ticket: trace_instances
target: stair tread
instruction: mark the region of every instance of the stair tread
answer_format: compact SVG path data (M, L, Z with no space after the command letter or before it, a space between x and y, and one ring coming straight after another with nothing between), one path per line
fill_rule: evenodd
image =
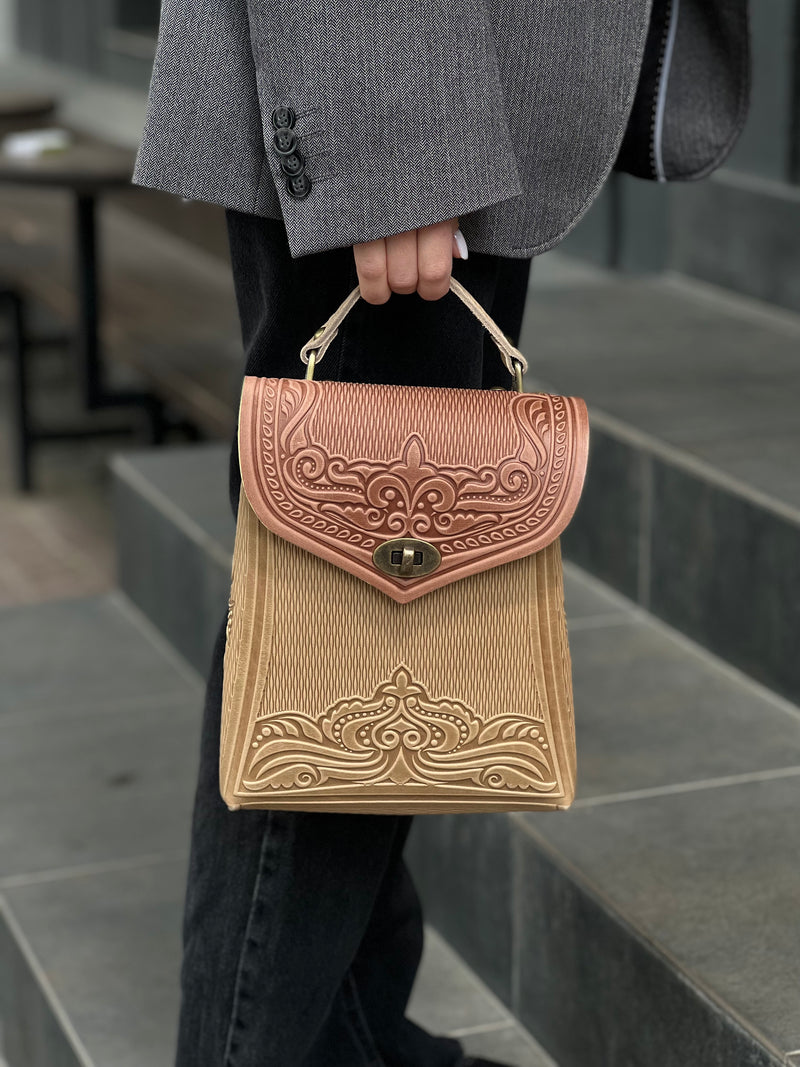
M125 601L111 593L84 598L59 600L40 604L0 608L0 662L4 684L0 688L0 722L8 715L61 715L65 708L89 709L122 706L131 699L180 697L190 691L193 677L162 641L162 651L157 654L151 640L137 630L124 610Z
M800 662L793 647L800 620L800 421L796 412L800 395L800 316L673 276L654 278L628 277L576 264L565 256L544 257L536 266L522 341L531 365L531 378L548 389L585 396L593 423L588 476L579 507L563 538L566 555L687 635L793 701L800 703Z
M565 819L536 820L524 815L525 828L556 851L559 862L569 864L588 886L663 956L674 963L689 981L755 1034L761 1043L781 1057L800 1048L800 928L796 920L799 888L800 823L796 815L800 798L800 767L789 776L639 799L634 802L601 804L574 809ZM696 744L706 744L701 725L696 732Z
M163 640L152 638L135 624L119 595L110 595L0 610L0 672L4 680L0 702L3 743L0 747L0 804L4 810L0 852L0 889L48 871L69 869L185 847L185 829L191 804L202 698L199 679L179 662Z
M147 494L157 507L171 511L172 517L182 522L188 533L198 540L218 546L225 559L232 555L235 532L235 523L227 495L230 445L212 442L158 449L146 449L115 454L110 463L117 477L130 482L138 491Z
M709 285L674 276L633 277L573 263L561 254L544 257L535 264L520 347L529 357L530 376L556 391L583 396L591 406L656 440L697 457L715 469L800 514L800 467L786 458L800 453L800 420L796 411L800 392L800 315L722 292Z
M180 935L185 879L185 861L164 860L121 871L107 871L10 890L7 894L14 917L47 976L92 1064L102 1067L167 1067L172 1063L179 999ZM409 1013L418 1023L438 1032L459 1036L474 1055L488 1048L507 1056L514 1067L552 1067L552 1062L433 930L427 933L425 955Z

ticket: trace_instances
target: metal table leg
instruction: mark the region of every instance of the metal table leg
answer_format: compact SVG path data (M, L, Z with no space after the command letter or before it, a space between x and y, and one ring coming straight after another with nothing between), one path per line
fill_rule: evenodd
M163 405L153 393L131 390L109 391L105 384L100 333L100 312L101 302L99 260L97 229L97 199L94 192L76 192L75 209L76 291L78 315L76 339L85 406L89 410L115 406L136 405L145 408L149 417L151 443L163 442L165 431L165 419Z
M28 388L26 358L27 352L27 341L23 299L19 292L12 290L4 290L0 295L7 305L9 312L11 353L12 361L12 419L14 424L16 483L17 489L28 492L31 488L31 448L32 438L28 397Z
M81 368L85 405L87 409L103 406L104 393L100 357L99 326L99 289L97 253L96 199L93 193L77 193L75 203L75 233L77 317L76 345Z

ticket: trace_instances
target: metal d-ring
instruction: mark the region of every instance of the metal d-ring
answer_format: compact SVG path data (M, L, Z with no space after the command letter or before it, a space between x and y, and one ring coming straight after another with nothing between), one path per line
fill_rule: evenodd
M521 362L515 359L512 359L513 373L515 385L517 393L523 393L523 368Z
M308 351L307 358L307 368L305 376L305 380L313 380L316 363L316 358L318 354L317 350ZM320 338L325 331L326 328L324 324L314 334L312 340L316 340Z

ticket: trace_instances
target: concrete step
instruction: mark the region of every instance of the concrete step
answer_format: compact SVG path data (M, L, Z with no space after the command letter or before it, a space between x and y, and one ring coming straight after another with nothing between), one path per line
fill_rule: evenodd
M0 762L0 1014L3 1042L0 1053L9 1067L167 1067L172 1063L178 1004L181 914L203 687L201 679L123 596L111 596L0 611L0 719L4 733ZM472 1053L492 1055L518 1067L554 1067L551 1061L495 997L432 930L411 1010L420 1024L461 1037Z
M795 707L571 564L567 566L566 586L575 679L579 756L579 799L567 814L428 817L417 820L410 851L431 921L500 999L564 1067L687 1067L759 1067L784 1063L800 1067L800 930L795 920L800 874L796 859L800 838L794 807L800 798L800 711ZM199 666L207 662L211 636L225 609L234 526L226 494L228 446L196 447L118 456L114 464L122 587L168 638Z
M591 409L593 436L586 489L577 516L563 539L566 555L635 602L739 668L793 700L800 700L800 659L795 652L800 623L800 316L677 277L633 278L581 266L562 256L545 256L536 262L521 345L530 361L529 386L585 396Z
M128 921L140 916L144 935L158 913L144 891L145 879L161 866L183 861L190 812L202 692L197 676L119 595L0 611L0 670L4 680L0 700L3 743L0 752L0 802L4 811L0 839L0 1003L5 1057L10 1067L83 1067L98 1063L114 1067L115 1058L95 1057L95 1041L129 1042L133 1049L140 1030L143 1050L148 1048L151 1013L131 1015L128 1032L115 1033L126 1009L123 997L155 999L174 986L173 967L165 967L154 988L138 989L141 977L118 951L118 917L128 911ZM94 897L96 930L91 932L74 898L113 874L143 891L120 899ZM113 960L117 975L107 977L106 987L87 996L83 977L103 959ZM163 923L159 929L169 954L176 952L178 933ZM155 1062L144 1051L140 1063Z

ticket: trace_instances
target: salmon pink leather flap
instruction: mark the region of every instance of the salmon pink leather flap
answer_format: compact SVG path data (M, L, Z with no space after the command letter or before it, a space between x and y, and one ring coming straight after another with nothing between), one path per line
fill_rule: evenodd
M250 377L245 378L240 406L239 455L244 491L259 521L275 534L340 567L403 604L455 580L541 550L561 534L575 511L585 476L589 432L586 405L579 399L543 394ZM409 537L433 544L442 557L438 568L425 576L405 578L386 574L373 562L373 552L382 542Z

